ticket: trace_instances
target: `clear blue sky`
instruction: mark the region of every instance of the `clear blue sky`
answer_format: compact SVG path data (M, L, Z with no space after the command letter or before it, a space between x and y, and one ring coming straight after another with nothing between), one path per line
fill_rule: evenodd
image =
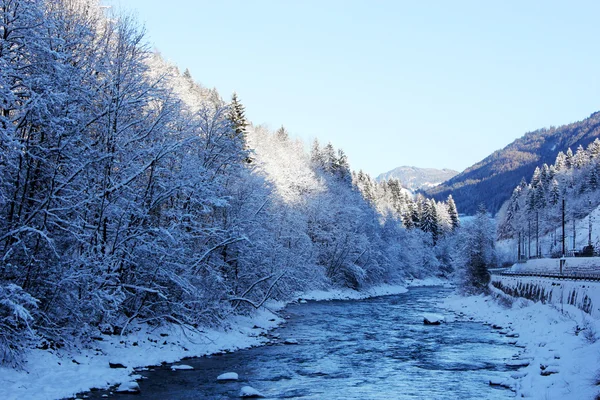
M428 1L328 0L314 1L236 0L103 0L107 4L132 11L145 24L149 43L182 69L188 68L195 79L205 86L214 87L227 99L236 90L247 110L247 116L256 124L264 123L275 129L283 124L293 135L310 141L315 137L345 150L353 167L376 175L401 165L462 170L531 130L577 121L600 109L600 54L598 50L600 1Z

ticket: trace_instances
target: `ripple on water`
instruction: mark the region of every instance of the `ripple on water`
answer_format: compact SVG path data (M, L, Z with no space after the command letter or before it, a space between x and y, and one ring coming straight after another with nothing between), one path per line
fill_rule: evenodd
M300 344L295 346L275 345L256 348L218 356L186 360L186 364L194 366L194 371L174 371L164 368L142 373L149 378L140 382L142 393L135 399L227 399L238 398L240 387L247 385L254 387L270 398L303 399L482 399L506 399L514 397L512 392L488 386L489 379L508 377L514 368L507 367L505 361L515 353L514 347L508 345L496 334L483 325L467 321L457 321L434 327L423 325L422 312L439 312L435 306L450 290L437 288L414 288L401 295L358 301L309 302L288 307L287 313L293 317L276 332L281 338L297 338ZM239 373L239 381L224 384L216 382L216 377L227 370ZM99 398L104 392L94 392L89 397Z

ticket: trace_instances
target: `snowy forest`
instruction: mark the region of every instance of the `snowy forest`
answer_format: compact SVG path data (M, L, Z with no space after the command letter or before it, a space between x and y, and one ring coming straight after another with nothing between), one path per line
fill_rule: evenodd
M531 234L540 236L550 234L553 238L551 248L544 248L540 246L532 251L532 256L560 256L562 251L561 234L562 212L562 201L565 200L565 218L568 225L575 220L583 218L600 204L600 139L596 139L585 149L580 145L574 153L569 147L566 153L560 151L553 166L545 164L536 168L528 184L524 178L513 192L503 211L498 233L500 239L518 239L519 234L522 240Z
M88 340L97 333L126 334L133 323L176 324L188 327L217 326L229 315L249 312L270 298L283 299L312 288L347 287L359 290L380 283L400 282L409 277L448 276L453 269L454 232L459 225L458 213L451 197L446 203L408 195L395 179L379 183L363 172L352 172L343 150L315 142L309 152L282 127L274 132L246 121L243 104L235 95L227 102L216 92L196 83L187 69L184 73L147 47L143 30L133 17L111 14L94 0L0 0L0 364L19 366L23 349L29 346L59 347ZM547 182L562 182L559 174Z

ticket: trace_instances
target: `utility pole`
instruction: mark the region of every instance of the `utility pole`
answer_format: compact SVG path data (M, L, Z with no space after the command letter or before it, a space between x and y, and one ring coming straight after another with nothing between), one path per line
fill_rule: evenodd
M588 217L589 228L588 231L588 246L591 247L592 245L592 212L591 214L592 209L591 204L591 200L589 200L590 212L590 213Z
M576 246L576 230L575 217L573 214L572 228L573 226L573 249L575 252Z
M563 196L562 203L562 256L560 260L560 269L559 271L562 276L562 274L566 259L565 258L565 200Z
M539 211L536 211L536 257L539 258L540 258L540 254L539 237Z
M521 231L519 231L518 238L518 262L520 262L522 258L521 249Z
M528 222L528 258L531 258L531 219L529 219Z

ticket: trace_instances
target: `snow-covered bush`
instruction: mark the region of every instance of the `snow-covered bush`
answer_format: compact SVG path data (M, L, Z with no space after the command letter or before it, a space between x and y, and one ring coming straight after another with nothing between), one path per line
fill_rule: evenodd
M34 338L34 333L30 326L32 319L32 312L37 306L37 300L27 293L21 287L14 284L9 284L5 285L0 285L0 365L4 365L12 367L21 367L23 350L30 340Z

